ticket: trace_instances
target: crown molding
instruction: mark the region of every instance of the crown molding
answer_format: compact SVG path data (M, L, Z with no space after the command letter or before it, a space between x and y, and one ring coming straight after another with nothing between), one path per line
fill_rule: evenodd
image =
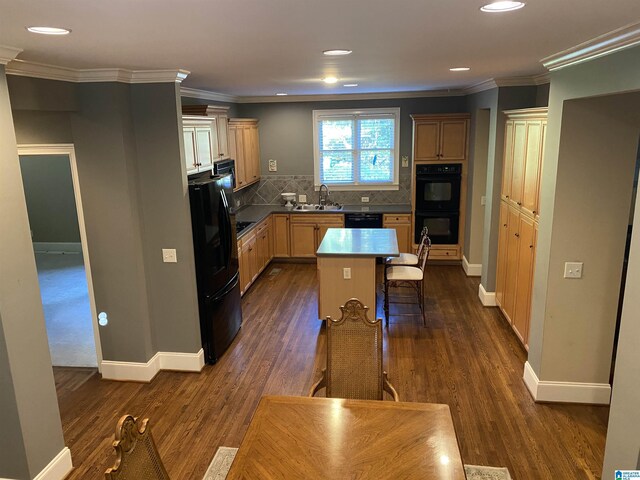
M489 90L499 87L495 79L490 79L485 81L478 83L466 88L464 91L466 95L470 94L479 93L483 91Z
M185 97L201 99L206 100L227 102L230 103L238 103L239 99L237 96L220 93L197 89L181 86L180 91L181 96Z
M93 69L76 69L13 59L7 66L6 73L11 75L22 76L79 83L116 82L133 84L144 83L166 83L171 82L180 83L189 75L189 71L179 69L171 70L129 70L117 68Z
M541 62L548 70L553 71L588 61L640 44L640 21L607 33L568 49L542 59Z
M331 94L299 95L277 96L254 96L238 97L237 103L278 103L301 102L335 101L356 100L389 99L417 98L434 97L463 96L466 94L463 89L443 89L441 90L434 90L395 92L368 93L354 94Z
M24 50L22 49L8 46L0 45L0 64L5 65L14 60L17 56L19 54Z

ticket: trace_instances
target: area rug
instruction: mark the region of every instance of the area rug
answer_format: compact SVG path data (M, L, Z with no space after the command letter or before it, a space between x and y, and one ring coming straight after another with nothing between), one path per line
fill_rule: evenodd
M217 451L207 471L203 480L224 480L230 468L238 449L229 447L220 447ZM512 480L507 468L501 468L470 465L464 465L465 471L468 480Z

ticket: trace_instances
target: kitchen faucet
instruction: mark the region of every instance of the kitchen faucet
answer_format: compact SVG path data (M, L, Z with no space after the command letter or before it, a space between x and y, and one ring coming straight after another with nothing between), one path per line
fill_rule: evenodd
M325 184L321 184L319 190L319 198L318 203L319 205L323 205L327 204L329 195L329 189L327 185ZM322 192L324 186L325 191L325 195L323 197Z

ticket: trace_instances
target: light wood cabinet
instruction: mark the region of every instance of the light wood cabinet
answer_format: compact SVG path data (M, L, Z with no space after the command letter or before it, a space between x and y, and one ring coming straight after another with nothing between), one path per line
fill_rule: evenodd
M306 257L315 258L315 254L328 228L343 228L344 224L344 216L331 214L301 214L299 215L291 215L290 220L290 252L292 257Z
M289 230L290 216L287 214L272 214L273 228L273 257L290 257L290 228Z
M247 119L231 118L228 123L228 141L231 158L235 159L236 190L243 188L260 180L260 161L259 144L258 123L258 119Z
M269 217L253 228L238 241L238 249L241 295L245 292L267 266L273 258L273 244L272 219L270 215Z
M414 161L428 161L432 160L445 161L461 161L466 159L467 145L467 135L468 115L448 114L446 115L412 115L414 123Z
M496 302L525 347L528 343L538 220L539 216L539 195L546 126L546 107L505 112L507 119L505 130L505 144L503 176L501 196L496 287Z
M216 120L200 117L183 117L183 129L184 159L186 165L187 175L204 171L211 170L213 163L217 156L218 144L218 140L216 128Z
M396 233L399 251L402 253L410 253L412 252L411 223L411 214L385 214L383 217L383 224L384 228L391 228L395 229Z

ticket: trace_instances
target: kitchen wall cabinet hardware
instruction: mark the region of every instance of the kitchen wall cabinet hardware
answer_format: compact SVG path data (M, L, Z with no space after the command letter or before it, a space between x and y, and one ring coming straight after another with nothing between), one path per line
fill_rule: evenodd
M344 215L324 214L300 214L300 215L290 215L290 247L291 257L303 257L315 258L315 254L328 228L344 228Z
M504 162L500 208L496 289L496 303L525 347L528 348L529 329L537 233L539 214L539 194L547 111L546 107L522 110L506 111L507 119L505 126Z
M231 158L235 159L236 173L236 191L259 181L260 177L260 161L259 144L258 123L258 119L249 119L231 118L228 123L228 141Z
M187 175L204 171L211 170L213 163L217 156L218 146L218 142L216 130L216 120L204 117L183 117L183 132L185 160Z
M411 226L411 214L385 214L383 217L383 228L392 228L396 230L396 233L399 251L403 253L412 253Z
M441 115L417 115L412 115L414 126L414 161L464 161L467 156L467 145L468 115L451 114Z
M184 105L182 108L182 114L188 116L203 116L214 120L216 139L217 137L217 149L213 152L214 161L226 159L230 158L228 140L228 113L229 107L225 106L211 105Z

